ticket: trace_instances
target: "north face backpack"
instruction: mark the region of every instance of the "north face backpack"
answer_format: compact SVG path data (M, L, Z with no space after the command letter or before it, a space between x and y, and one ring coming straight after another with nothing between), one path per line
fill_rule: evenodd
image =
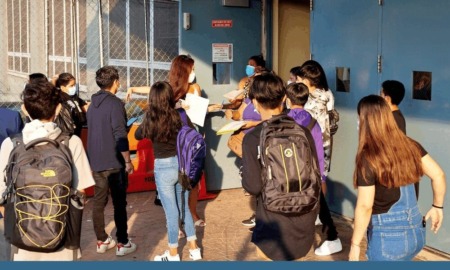
M262 132L260 138L260 157L262 165L262 177L263 181L262 202L265 208L270 211L288 214L305 214L315 209L319 202L321 186L321 178L314 141L310 131L317 121L313 117L307 128L297 124L294 119L286 115L280 115L263 122Z
M14 146L9 158L5 173L7 189L2 197L6 198L5 215L5 236L11 244L21 249L38 252L54 252L63 246L66 234L66 227L68 215L70 190L72 186L72 156L68 145L69 135L61 135L55 140L44 138L35 139L27 144L23 144L22 133L11 137Z
M188 125L186 112L182 109L178 109L183 125L177 136L177 151L179 171L179 181L184 190L190 190L197 185L201 177L202 171L203 171L206 157L206 145L203 136L193 128Z

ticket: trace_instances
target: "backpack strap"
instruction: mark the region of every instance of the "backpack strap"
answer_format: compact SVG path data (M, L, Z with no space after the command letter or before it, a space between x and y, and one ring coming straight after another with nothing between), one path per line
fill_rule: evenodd
M72 135L69 133L63 131L55 140L59 143L63 143L65 146L69 147L69 141Z
M15 148L21 145L24 145L23 140L23 136L21 132L10 136L10 138L13 144L13 149L10 154L8 159L8 163L5 169L4 173L4 177L3 181L5 182L6 188L3 194L0 194L0 204L4 204L13 193L15 193L15 179L11 179L10 174L11 166L15 163L16 155L12 154Z
M13 144L13 147L15 147L20 144L23 144L23 135L20 131L20 133L15 134L11 136L10 137L11 140Z
M185 110L181 108L177 109L180 115L183 125L188 125L187 115Z
M317 122L315 118L311 117L311 119L308 125L309 126L306 126L309 131L311 132L313 128Z

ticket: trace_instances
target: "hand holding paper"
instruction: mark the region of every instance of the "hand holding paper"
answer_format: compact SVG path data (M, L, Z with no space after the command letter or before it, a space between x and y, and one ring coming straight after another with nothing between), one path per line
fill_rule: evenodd
M244 90L242 89L238 90L233 90L223 95L223 96L229 100L234 100L240 96L240 95L244 93Z
M191 121L191 122L203 127L206 114L208 109L209 99L204 98L193 94L188 93L186 96L185 102L181 102L183 107L188 106L186 110L186 113Z
M228 133L232 133L240 129L244 126L246 125L246 121L234 121L230 122L225 125L216 132L217 135L222 135Z

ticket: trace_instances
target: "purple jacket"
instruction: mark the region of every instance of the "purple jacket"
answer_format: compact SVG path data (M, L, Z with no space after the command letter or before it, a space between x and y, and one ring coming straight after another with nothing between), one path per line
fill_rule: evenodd
M322 181L325 181L324 168L324 150L323 146L322 133L320 127L318 123L316 123L311 131L312 136L314 140L318 157L319 166L322 177ZM296 122L298 124L305 127L309 124L312 118L311 114L304 109L296 108L289 111L287 115L293 118Z
M242 118L245 122L245 120L250 121L261 121L261 116L257 111L256 113L255 108L253 104L249 98L247 98L243 101L248 105L244 109ZM242 131L246 134L250 132L254 128L251 128L247 129L242 129Z

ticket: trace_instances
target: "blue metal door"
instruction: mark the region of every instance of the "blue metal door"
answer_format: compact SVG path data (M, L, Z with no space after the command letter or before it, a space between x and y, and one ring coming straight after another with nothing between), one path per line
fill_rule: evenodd
M395 79L403 82L406 89L406 95L399 107L405 116L408 135L422 144L429 153L441 166L448 174L450 170L449 158L450 148L450 127L449 123L450 107L450 49L450 18L447 13L450 8L450 0L435 0L431 2L424 0L409 0L406 6L405 1L395 0L384 1L382 9L382 20L381 25L382 37L381 41L382 69L381 80ZM427 230L427 245L445 252L450 253L450 232L449 228L450 220L450 211L445 207L444 212L444 225L436 235ZM413 99L413 71L424 71L431 72L431 100L423 100ZM429 178L424 177L420 183L419 202L420 209L424 216L430 208L433 201L431 186Z
M436 0L431 3L425 0L412 0L408 1L394 0L381 1L335 0L315 0L311 18L311 48L313 58L323 65L331 88L335 87L335 67L350 67L350 92L334 92L337 108L341 115L340 126L335 136L330 177L328 197L333 210L344 215L352 217L355 205L356 195L352 187L352 176L357 145L356 116L356 105L360 98L369 94L378 94L384 80L398 80L403 82L406 88L406 95L400 107L406 119L408 136L420 142L446 172L450 171L449 157L450 149L450 93L448 89L450 82L450 33L448 11L450 7L450 2L446 0ZM423 100L413 99L413 71L431 72L431 100ZM444 225L437 235L427 233L427 246L450 253L450 232L445 224L450 222L450 213L446 207L444 211ZM429 180L425 176L420 185L419 204L422 213L426 214L432 203L432 192Z
M356 199L352 181L357 144L358 139L356 105L360 98L371 93L376 93L378 85L377 58L378 53L379 11L378 1L328 0L315 0L311 17L311 44L312 58L322 64L326 73L329 85L333 92L335 99L335 106L340 114L339 130L334 137L333 150L328 186L328 197L331 210L353 218ZM350 92L336 92L336 67L350 67Z
M181 53L190 54L195 61L196 80L204 92L203 96L207 97L212 103L228 102L222 95L236 89L240 79L245 76L245 67L250 56L261 54L261 16L262 6L260 0L251 0L249 7L237 7L223 6L221 0L190 0L181 2L180 27ZM205 120L204 132L208 150L206 164L206 182L209 190L217 190L241 187L241 182L238 172L239 161L235 155L231 153L227 145L229 134L217 136L216 131L230 120L226 120L221 113L209 113ZM233 44L231 68L231 79L229 83L223 84L213 84L212 49L212 43ZM183 13L190 13L190 29L183 30ZM221 25L213 25L219 20L227 21L225 27Z

